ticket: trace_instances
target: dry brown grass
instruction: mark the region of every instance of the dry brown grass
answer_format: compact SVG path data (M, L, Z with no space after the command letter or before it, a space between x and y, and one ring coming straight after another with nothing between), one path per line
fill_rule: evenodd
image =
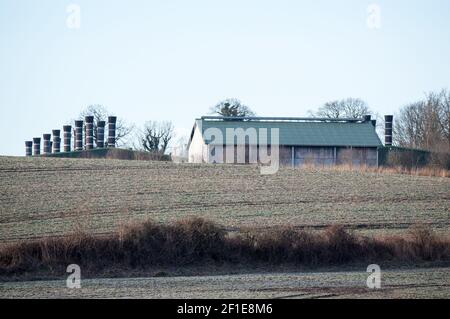
M334 171L345 172L349 171L369 173L386 174L400 174L418 176L442 177L449 178L450 176L450 170L445 169L438 167L430 166L424 167L410 168L399 166L391 167L379 166L381 167L363 166L354 166L346 164L345 165L327 166L321 166L304 164L299 169L322 169L328 171Z
M376 238L357 236L347 231L341 226L331 226L319 233L295 229L291 227L276 227L264 232L249 229L245 233L229 234L216 224L200 218L191 218L162 225L149 221L139 224L125 226L112 235L104 236L94 236L86 233L78 232L64 238L49 238L3 246L0 251L0 275L14 275L39 271L51 272L62 271L67 265L75 263L93 273L116 267L123 269L142 269L156 265L181 266L205 263L276 264L320 265L325 266L363 262L367 263L398 262L448 261L450 257L450 242L448 238L438 238L431 230L424 226L414 226L408 236Z

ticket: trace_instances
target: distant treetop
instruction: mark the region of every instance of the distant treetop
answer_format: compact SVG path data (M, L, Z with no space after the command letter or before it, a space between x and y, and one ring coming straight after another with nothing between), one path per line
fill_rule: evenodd
M310 112L311 115L316 117L331 118L361 118L365 115L371 114L372 113L366 102L361 99L357 98L346 98L346 99L331 101L326 103L322 106L315 112Z
M215 114L226 117L236 117L255 116L256 114L247 106L242 103L239 99L233 98L229 98L220 102L214 106L210 110L211 114Z

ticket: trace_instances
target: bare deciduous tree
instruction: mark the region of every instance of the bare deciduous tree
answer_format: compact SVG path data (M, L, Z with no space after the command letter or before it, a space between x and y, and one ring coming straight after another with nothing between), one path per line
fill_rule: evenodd
M166 151L173 136L174 128L172 122L163 122L149 121L145 123L142 133L140 137L140 145L142 149L148 152L154 152L164 154Z
M448 144L450 148L450 90L443 89L440 94L440 101L439 116L441 128L445 139L447 140L447 144Z
M450 152L450 91L446 90L442 90L441 92L437 93L432 92L427 94L424 100L412 103L402 108L394 121L394 143L400 146L424 149L439 152Z
M372 113L366 102L361 99L357 98L347 98L347 99L331 101L326 103L322 106L315 112L308 112L313 116L317 117L330 118L361 118L365 115Z
M423 136L424 134L423 119L421 115L424 109L424 103L421 101L412 103L402 108L399 114L395 116L394 127L393 141L395 145L407 147L419 147L422 143Z
M78 118L81 120L84 120L86 116L94 116L94 137L96 140L97 123L100 121L106 121L107 123L108 118L111 114L107 109L107 108L102 105L90 105L80 113ZM126 140L131 134L134 129L134 125L126 123L126 121L119 117L118 117L116 125L116 146L123 146L126 144Z
M217 104L210 109L211 113L226 117L235 117L254 116L255 114L249 107L245 105L239 100L235 98L229 98L222 101Z

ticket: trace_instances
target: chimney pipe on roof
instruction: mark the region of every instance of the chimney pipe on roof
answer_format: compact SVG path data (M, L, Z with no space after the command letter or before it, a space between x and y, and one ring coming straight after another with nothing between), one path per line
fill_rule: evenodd
M64 148L64 152L70 152L71 150L71 142L72 126L70 125L66 125L64 126L63 127Z
M43 154L46 155L51 154L51 134L43 134Z
M85 119L85 146L86 150L94 149L93 148L94 144L94 136L93 132L94 128L94 117L92 116L86 116Z
M33 155L40 155L40 148L41 138L33 138Z
M25 152L27 157L32 156L32 150L33 142L31 141L25 141L25 144L26 152Z
M364 122L370 122L371 120L371 115L364 115L363 118Z
M83 133L83 122L82 120L79 120L75 121L75 151L82 151L83 149L83 139L82 141Z
M115 147L116 141L116 125L117 117L113 116L109 116L111 117L108 117L108 147L113 148Z
M105 125L106 125L105 121L98 121L97 124L96 142L96 146L99 148L104 148L105 144L104 141Z
M385 115L385 146L392 146L392 139L393 121L393 115Z
M53 153L60 153L61 138L60 137L60 130L54 130L52 131L53 137Z

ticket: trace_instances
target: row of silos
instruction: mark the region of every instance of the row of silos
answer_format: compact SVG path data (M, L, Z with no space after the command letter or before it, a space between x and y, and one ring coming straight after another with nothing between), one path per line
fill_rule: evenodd
M75 121L73 130L74 136L74 150L76 151L89 150L94 149L94 136L95 138L95 146L98 148L103 148L105 147L114 148L116 143L116 127L117 117L113 116L108 117L108 137L106 145L105 142L105 133L106 121L98 121L96 129L94 126L94 116L86 116L84 121L80 120ZM44 155L61 152L61 130L53 130L51 134L43 134L43 146L42 151ZM36 137L31 141L25 141L26 156L39 155L41 154L41 138ZM71 152L72 129L72 125L65 125L63 128L63 152Z

